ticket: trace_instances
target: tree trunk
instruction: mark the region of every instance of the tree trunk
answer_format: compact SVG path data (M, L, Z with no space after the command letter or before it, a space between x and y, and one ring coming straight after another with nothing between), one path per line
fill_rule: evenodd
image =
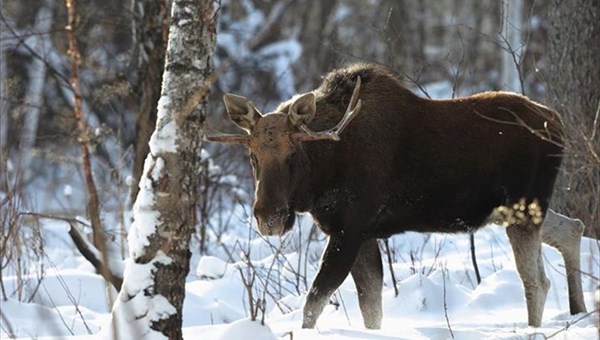
M523 93L519 68L522 51L522 40L523 0L507 0L502 2L503 21L502 30L500 39L502 48L501 51L502 55L501 86L503 89L513 91L519 93Z
M47 73L46 61L40 58L34 58L28 70L29 80L25 97L26 106L23 117L23 126L21 134L20 151L20 167L24 174L23 181L26 182L32 177L31 161L33 157L33 149L35 145L40 117L44 103L43 102L44 87ZM53 21L53 10L43 5L37 12L35 22L32 30L39 35L35 40L33 48L41 52L42 56L44 52L48 50L49 40L44 38L43 34L47 34L50 30L51 25Z
M4 176L0 176L0 191L8 192L6 175L8 172L9 149L7 144L8 142L9 108L10 107L8 99L9 97L9 91L7 88L7 68L5 48L1 42L0 45L0 174L4 174Z
M552 107L561 112L565 126L566 153L557 185L553 202L557 211L582 220L587 226L586 235L600 236L600 121L598 117L600 108L600 64L597 59L600 54L600 5L599 1L576 0L570 1L552 0L549 5L549 65L547 71L548 85L547 89L548 101Z
M215 41L216 16L212 1L175 0L172 7L169 36L161 96L158 105L156 128L150 140L150 151L146 159L138 195L134 207L134 221L129 232L130 260L125 270L123 286L112 313L112 320L116 336L122 339L159 338L182 339L182 310L185 293L185 280L189 270L190 251L189 242L195 226L196 201L201 144L205 105L209 84L213 80L210 61Z
M138 186L142 173L145 159L149 151L148 142L156 124L157 109L156 104L160 96L160 79L165 60L165 54L168 36L168 11L165 0L136 0L133 4L133 10L136 14L134 26L134 59L131 66L134 70L133 81L134 92L139 99L136 126L136 137L134 145L134 162L132 171L135 182L131 191L130 202L134 202L139 190Z

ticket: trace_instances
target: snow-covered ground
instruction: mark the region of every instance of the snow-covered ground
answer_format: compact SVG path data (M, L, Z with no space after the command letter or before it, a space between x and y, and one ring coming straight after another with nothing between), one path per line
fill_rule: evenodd
M407 233L389 239L399 296L395 295L386 255L384 254L385 287L383 292L384 316L382 329L377 331L366 330L363 326L353 282L349 277L334 296L313 330L300 329L305 290L316 272L320 255L325 243L322 235L309 235L310 221L304 217L291 235L283 238L264 239L241 225L235 233L223 235L211 251L214 256L192 257L193 270L188 279L184 313L184 335L186 339L420 339L543 338L551 336L562 339L597 339L599 335L599 312L571 316L568 311L567 287L561 256L552 248L544 245L545 268L552 285L547 299L542 328L528 328L524 295L505 232L502 227L490 225L476 233L476 250L483 283L477 286L470 256L468 235L429 234ZM93 338L107 322L111 299L116 298L116 292L109 288L72 246L65 221L42 220L42 231L45 242L45 274L40 282L35 275L24 281L4 275L4 286L11 299L1 302L2 317L0 338L7 338L9 333L21 338L57 338L76 339ZM599 241L583 238L581 255L586 306L590 312L595 309L595 292L600 274ZM248 319L249 296L243 284L242 274L247 281L254 277L253 297L266 300L265 327ZM16 292L22 286L20 301Z

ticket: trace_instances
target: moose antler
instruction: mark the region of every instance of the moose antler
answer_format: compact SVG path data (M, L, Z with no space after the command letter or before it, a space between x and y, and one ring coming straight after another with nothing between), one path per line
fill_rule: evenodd
M356 84L348 106L341 121L333 128L325 131L317 132L310 130L307 126L303 124L300 126L301 132L291 133L290 138L295 141L314 141L321 140L340 141L340 135L346 127L357 115L361 108L361 101L358 97L360 90L361 82L361 78L357 76ZM204 135L204 141L232 144L243 144L248 145L252 139L252 135L232 134L219 134L215 135Z
M233 134L219 134L217 135L204 135L204 141L223 143L230 144L249 144L251 139L251 135Z
M291 134L292 140L299 141L314 141L321 140L340 141L340 135L346 127L357 115L361 108L361 100L357 98L360 91L361 82L361 78L357 76L356 84L351 98L345 113L343 117L337 125L330 130L319 132L312 131L304 124L299 127L303 131Z

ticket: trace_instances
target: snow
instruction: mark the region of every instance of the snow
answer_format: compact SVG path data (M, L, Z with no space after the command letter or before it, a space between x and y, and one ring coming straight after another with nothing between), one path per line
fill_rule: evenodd
M145 292L154 286L153 277L158 264L168 265L173 260L161 251L158 251L156 256L149 263L138 264L131 260L126 261L123 286L113 309L113 313L108 324L104 328L101 333L102 337L108 339L113 338L113 330L117 331L121 339L130 339L143 337L145 339L162 339L165 337L161 333L155 332L148 329L147 325L154 321L165 319L176 313L175 307L172 306L164 296L158 295L146 296ZM140 334L140 332L148 332Z
M128 238L130 254L134 258L143 253L143 248L149 244L147 237L155 232L159 217L159 213L153 208L154 200L152 193L152 180L146 176L142 176L140 180L140 192L139 192L133 208L135 219L131 227ZM154 166L154 161L152 157L146 157L144 168L144 173L147 173L147 170Z
M64 189L63 190L63 194L67 197L71 197L73 193L73 189L71 185L65 185Z
M249 319L243 319L231 323L222 333L217 339L220 340L242 340L253 339L276 340L277 336L272 331L269 326L260 324L258 321L252 321Z
M177 129L175 121L171 119L167 113L171 102L170 97L166 95L162 95L159 99L157 113L157 128L152 135L149 143L150 151L153 155L156 155L163 152L176 152L176 143ZM164 76L166 79L167 75Z
M390 238L390 244L399 294L396 298L388 267L384 264L383 321L381 330L366 330L363 325L354 284L349 276L332 298L333 304L327 305L314 330L301 330L302 306L311 281L314 277L325 239L321 236L308 245L310 219L303 217L290 236L267 238L260 237L241 220L210 249L213 254L197 258L187 281L184 307L183 334L186 339L272 339L276 338L313 339L446 339L451 337L450 329L456 339L498 338L502 339L541 338L556 333L558 339L597 339L598 313L569 316L567 286L561 256L552 247L544 246L543 251L546 273L552 284L546 304L542 326L538 328L527 327L527 315L523 291L504 228L492 225L476 232L476 246L482 282L476 285L470 259L468 235L428 234L408 233ZM9 331L20 338L59 337L69 339L88 339L93 333L108 339L113 337L113 324L110 317L110 302L117 294L74 250L68 248L67 222L42 220L42 231L45 241L47 270L39 288L35 291L36 275L25 277L28 289L21 294L20 302L16 292L20 284L16 276L4 276L4 283L9 299L2 302L2 313L8 321L1 320L0 338L5 338ZM158 310L168 314L174 311L163 296L149 299L138 293L152 283L126 279L116 304L117 329L120 333L132 327L120 327L125 323L142 323L166 317L162 314L145 314L149 310ZM600 269L599 241L583 238L581 255L585 298L588 310L593 310ZM245 273L256 272L254 298L266 298L265 326L249 320L247 293L243 285L238 267ZM125 263L126 277L148 277L155 263L137 264L128 259ZM159 255L155 261L163 263L171 261L168 257ZM160 334L148 333L146 338L163 338ZM218 249L227 248L233 258ZM263 295L265 284L269 294Z
M226 271L227 267L227 262L222 260L217 257L211 256L203 256L200 261L196 270L196 274L201 278L212 279L217 279L223 277Z

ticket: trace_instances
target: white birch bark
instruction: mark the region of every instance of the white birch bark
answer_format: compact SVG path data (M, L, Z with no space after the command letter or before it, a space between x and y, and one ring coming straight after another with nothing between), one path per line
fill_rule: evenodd
M23 126L20 143L20 166L23 172L25 181L31 176L31 170L30 166L33 155L33 148L35 145L37 133L43 101L43 94L47 70L46 61L39 58L34 58L28 70L28 75L29 81L25 96L25 107L23 115ZM28 38L35 40L29 44L40 56L44 56L49 44L51 44L50 40L46 38L44 34L49 32L53 19L53 11L45 6L38 10L32 32L37 33Z
M210 62L215 40L215 13L212 1L188 0L175 0L172 7L166 60L161 95L158 105L157 125L150 141L150 152L146 159L138 196L134 205L134 222L128 235L130 256L125 268L123 285L111 315L113 332L107 326L103 332L105 336L122 339L181 339L182 311L185 289L185 280L189 270L189 242L195 227L195 211L202 132L204 103L207 91L207 83L211 71ZM200 93L199 100L190 103L190 98L197 98Z
M501 84L502 88L508 90L520 93L522 90L519 72L516 61L520 62L523 47L522 34L523 10L523 0L504 0L502 4L503 8L503 24L501 36L501 43L503 47L502 52L502 61Z

